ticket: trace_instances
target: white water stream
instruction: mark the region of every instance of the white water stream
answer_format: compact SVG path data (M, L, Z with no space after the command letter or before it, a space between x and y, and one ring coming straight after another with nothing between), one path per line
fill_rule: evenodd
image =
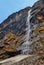
M20 50L21 50L21 54L28 54L32 52L31 42L30 44L29 39L29 35L31 30L30 29L30 24L31 12L30 14L31 10L29 10L27 19L26 23L26 27L27 26L25 30L26 30L26 33L23 40L24 40L24 42L21 47Z

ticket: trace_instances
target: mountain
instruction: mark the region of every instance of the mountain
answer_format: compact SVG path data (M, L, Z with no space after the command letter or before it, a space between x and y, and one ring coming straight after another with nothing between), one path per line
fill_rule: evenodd
M17 12L10 15L10 17L9 15L7 19L3 21L0 25L0 58L10 57L10 54L8 53L13 53L17 51L16 48L18 48L22 43L22 39L25 33L26 23L28 14L28 10L29 11L31 7L26 7L28 8L25 8Z
M22 30L24 30L25 29L25 25L24 25L26 22L27 21L27 14L30 8L30 7L28 7L18 12L11 14L6 20L3 21L2 24L0 24L0 39L3 38L7 33L11 31L13 34L20 35L22 33ZM23 27L23 28L22 27ZM22 28L22 29L21 28Z
M23 40L23 39L26 32L25 30L27 26L26 27L26 23L28 15L28 11L31 9L30 15L31 13L30 26L30 30L31 30L29 38L29 42L33 43L30 45L34 48L32 48L32 53L31 54L35 55L39 55L40 56L44 55L44 0L40 0L38 1L31 7L26 7L26 8L19 11L10 15L9 17L0 24L0 60L5 59L9 57L11 57L20 53L21 51L20 49L19 51L17 50L20 45L21 47L24 41ZM27 49L27 46L26 47Z

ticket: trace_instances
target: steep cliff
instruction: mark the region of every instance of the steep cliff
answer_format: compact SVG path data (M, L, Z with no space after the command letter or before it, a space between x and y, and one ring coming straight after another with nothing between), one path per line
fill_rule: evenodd
M26 24L28 13L28 12L31 8L31 16L32 16L30 20L30 26L31 32L30 33L30 37L29 41L33 42L32 43L33 49L33 53L31 54L42 56L43 54L43 62L44 60L44 0L40 0L36 2L32 7L33 8L28 7L18 12L14 13L11 15L4 21L2 22L4 23L0 24L0 60L5 59L9 57L14 56L16 54L20 53L20 50L18 53L17 49L19 46L23 44L22 38L24 37L25 33Z
M13 53L17 51L16 48L18 48L18 45L19 47L22 43L22 39L25 33L26 24L28 13L28 12L30 9L30 7L28 7L26 8L21 10L17 12L12 14L5 20L0 24L0 59L5 58L12 56L12 52L14 56L16 53Z
M32 16L30 20L31 32L33 34L30 34L30 39L32 43L33 47L33 53L37 54L37 52L40 56L40 54L44 54L44 0L39 0L39 1L35 3L32 7L31 16Z

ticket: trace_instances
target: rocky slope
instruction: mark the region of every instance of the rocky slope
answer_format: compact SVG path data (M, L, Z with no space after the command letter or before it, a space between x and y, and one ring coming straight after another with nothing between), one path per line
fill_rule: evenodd
M13 53L17 51L16 47L17 49L19 45L20 46L22 43L22 39L25 33L26 24L28 13L28 12L30 9L30 7L28 7L26 8L21 10L17 12L12 14L5 20L0 24L0 59L5 58L12 56L12 52L14 56L16 53Z
M44 65L44 57L43 59L44 56L39 56L35 55L37 56L33 55L35 56L27 55L19 55L21 56L17 56L13 58L7 59L9 60L5 60L1 62L0 61L1 64L0 65L9 65L7 64L12 65ZM19 60L19 58L20 58L20 59Z
M31 11L31 16L33 17L30 19L30 29L33 30L30 32L30 38L29 41L31 40L31 42L33 42L32 46L33 46L33 53L32 54L34 54L36 56L37 55L38 56L39 55L39 56L43 56L43 61L44 61L44 0L40 0L33 5L32 8L28 7L18 12L17 12L9 16L2 24L0 24L0 60L13 56L16 54L20 53L20 51L17 53L17 49L18 47L23 44L23 39L22 38L24 37L26 31L25 31L25 28L26 28L26 21L27 21L28 11L31 9L33 10ZM39 60L37 60L39 62ZM36 63L35 65L37 65ZM38 65L40 65L39 63ZM42 58L42 57L39 57ZM34 42L33 41L34 41ZM37 58L37 57L36 57ZM35 58L34 58L35 59Z
M30 39L32 43L33 49L33 53L36 54L38 53L39 55L43 53L44 55L44 0L40 0L34 4L32 8L31 15L32 16L30 20L31 30L32 30L31 33L33 34L30 34Z

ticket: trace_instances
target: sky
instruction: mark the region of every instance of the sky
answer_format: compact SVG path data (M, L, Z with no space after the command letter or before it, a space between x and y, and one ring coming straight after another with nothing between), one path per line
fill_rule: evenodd
M13 13L25 8L25 7L30 6L31 6L38 0L0 0L0 23L4 22L2 21L4 20L10 15Z

